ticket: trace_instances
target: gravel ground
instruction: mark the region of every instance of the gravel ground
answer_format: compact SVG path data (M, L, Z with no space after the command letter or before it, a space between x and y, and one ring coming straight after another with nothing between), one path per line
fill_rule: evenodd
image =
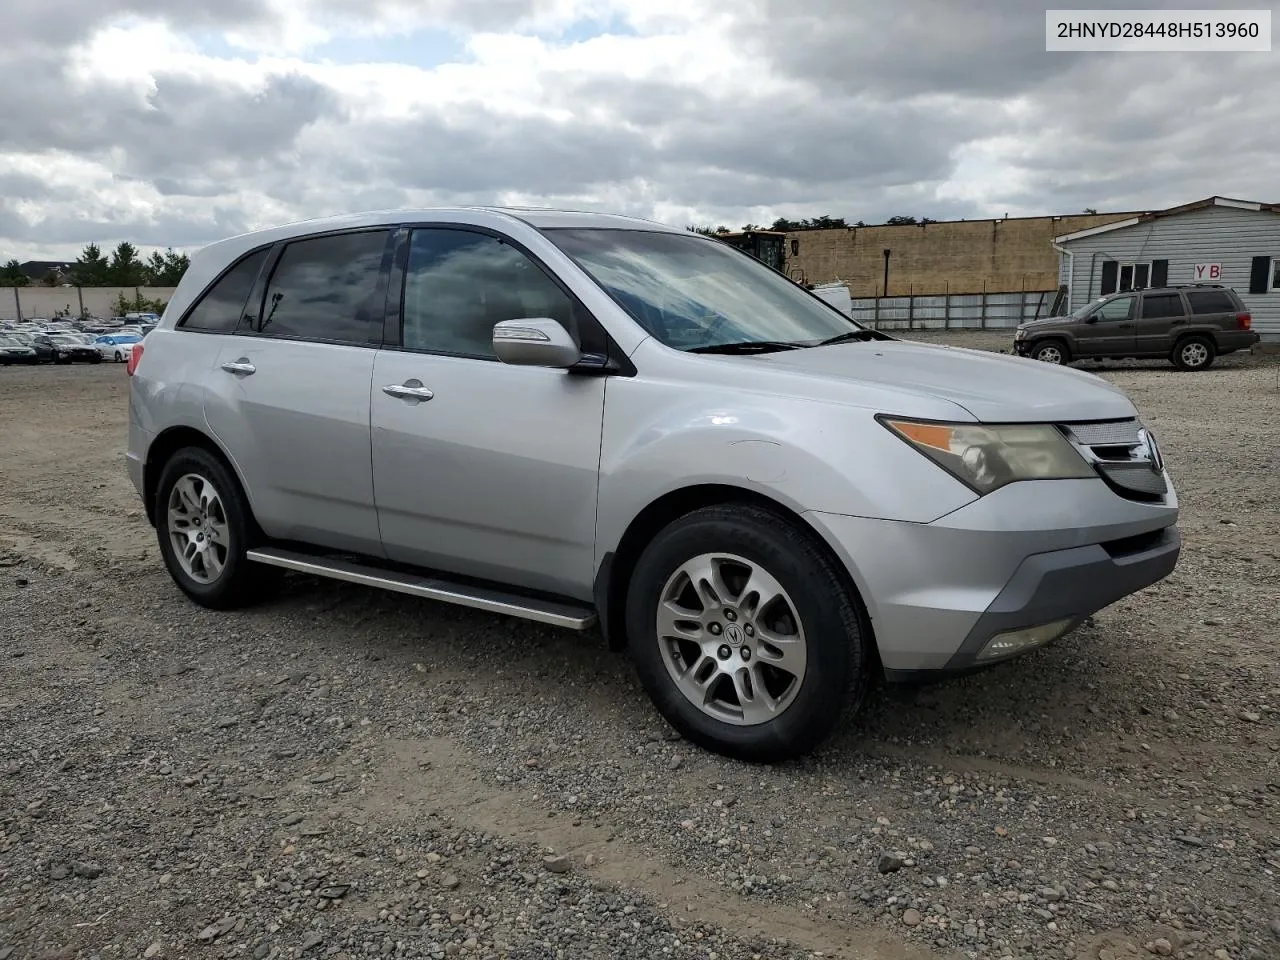
M584 636L344 585L291 577L281 598L254 610L219 616L186 603L169 581L122 466L127 380L120 366L0 370L0 960L46 957L837 957L896 960L963 957L1112 958L1280 958L1280 447L1280 362L1244 356L1195 376L1154 364L1108 364L1102 375L1127 388L1159 435L1184 504L1184 558L1169 580L1111 607L1049 649L973 677L913 690L879 690L859 723L807 761L761 769L720 759L678 740L649 707L626 661ZM950 334L947 343L1005 349L1008 334Z

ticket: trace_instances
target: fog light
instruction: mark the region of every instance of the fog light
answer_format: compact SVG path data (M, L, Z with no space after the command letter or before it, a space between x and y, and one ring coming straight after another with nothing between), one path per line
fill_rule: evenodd
M1073 622L1073 618L1066 618L1037 626L1002 632L993 636L977 656L978 661L994 660L1025 652L1055 640L1066 632Z

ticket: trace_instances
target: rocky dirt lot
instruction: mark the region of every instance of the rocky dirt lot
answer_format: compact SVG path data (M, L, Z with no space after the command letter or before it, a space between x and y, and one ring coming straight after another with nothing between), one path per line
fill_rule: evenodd
M1169 580L1100 613L1092 623L1044 651L977 676L916 690L878 690L862 720L808 761L762 769L720 759L679 741L651 711L626 661L587 637L330 582L292 578L280 599L248 612L217 616L185 601L168 579L122 466L127 380L121 366L0 370L0 960L61 957L858 958L1280 958L1280 362L1233 356L1205 374L1179 374L1159 364L1108 365L1103 375L1129 390L1160 437L1184 503L1184 559ZM1008 335L954 335L950 343L1007 348Z

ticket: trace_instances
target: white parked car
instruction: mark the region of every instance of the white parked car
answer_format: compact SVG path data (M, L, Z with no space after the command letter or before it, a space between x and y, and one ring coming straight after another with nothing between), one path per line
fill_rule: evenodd
M141 342L142 337L135 334L109 334L98 337L93 343L103 358L117 362L127 362L132 354L133 345Z

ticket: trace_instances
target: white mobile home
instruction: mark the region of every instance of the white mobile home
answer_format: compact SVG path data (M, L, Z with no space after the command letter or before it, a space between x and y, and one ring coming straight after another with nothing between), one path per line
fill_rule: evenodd
M1059 253L1060 283L1068 289L1064 313L1106 294L1124 290L1198 283L1221 284L1235 289L1251 312L1254 328L1264 341L1280 341L1280 205L1214 197L1196 202L1057 237L1054 244Z

